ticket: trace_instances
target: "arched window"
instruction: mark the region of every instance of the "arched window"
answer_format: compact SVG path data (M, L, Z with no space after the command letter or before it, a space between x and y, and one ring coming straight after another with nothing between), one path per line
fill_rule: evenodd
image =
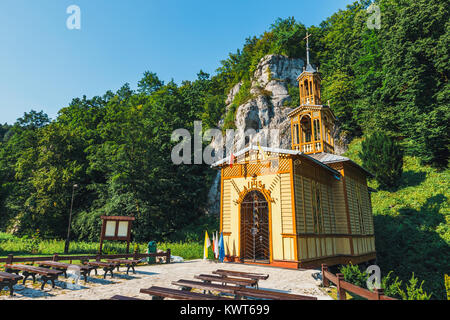
M302 117L300 122L301 130L302 134L301 135L302 143L307 143L311 142L312 137L311 122L311 118L307 115L306 115Z

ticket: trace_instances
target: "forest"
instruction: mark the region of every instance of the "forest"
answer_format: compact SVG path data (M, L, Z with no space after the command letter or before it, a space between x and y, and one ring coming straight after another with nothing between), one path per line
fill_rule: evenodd
M329 101L341 127L341 138L351 142L377 131L383 131L400 143L405 151L405 156L417 158L418 166L438 172L448 172L450 120L450 87L448 81L450 69L450 8L445 0L375 0L381 10L381 29L369 29L367 25L369 0L361 0L337 12L317 26L306 27L301 22L301 16L275 20L263 34L247 38L243 47L229 54L227 59L220 62L214 76L200 70L195 81L165 83L152 71L145 71L135 90L125 83L117 92L107 91L102 96L74 98L68 106L62 107L55 119L50 119L44 112L31 110L13 124L0 125L0 231L22 236L39 234L42 239L63 239L66 233L71 197L74 192L72 238L85 241L97 241L101 215L126 215L135 216L134 241L181 241L200 240L203 230L209 227L217 229L217 217L205 214L208 191L217 172L206 165L176 165L171 162L171 151L176 142L170 141L174 129L185 128L192 132L194 120L202 120L205 128L216 127L220 119L225 119L225 127L233 127L237 105L250 97L249 82L257 64L266 54L278 54L305 59L305 34L311 33L311 59L320 69L323 80L323 101ZM245 84L233 108L226 112L225 101L228 92L239 80ZM290 88L293 108L297 106L297 88ZM445 237L443 257L447 262L450 239ZM429 236L442 242L442 236L431 230ZM444 234L448 236L449 217L447 212ZM383 259L389 256L381 247ZM439 204L449 203L446 197ZM423 259L427 252L418 252Z

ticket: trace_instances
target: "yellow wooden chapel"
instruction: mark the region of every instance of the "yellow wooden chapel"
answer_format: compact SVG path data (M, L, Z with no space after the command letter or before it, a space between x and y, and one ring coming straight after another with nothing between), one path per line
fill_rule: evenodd
M321 105L321 95L320 74L309 62L309 47L307 53L307 66L298 78L300 94L300 105L290 113L292 146L291 150L249 145L235 154L236 160L230 164L229 156L212 165L221 169L220 229L224 236L225 252L227 261L269 265L292 268L318 267L323 263L330 265L350 263L356 264L376 259L373 219L370 194L367 184L367 177L372 175L348 158L334 154L333 128L335 117L329 106Z

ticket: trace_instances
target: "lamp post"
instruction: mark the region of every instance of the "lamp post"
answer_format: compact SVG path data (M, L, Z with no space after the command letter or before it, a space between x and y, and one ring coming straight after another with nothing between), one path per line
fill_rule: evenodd
M74 196L74 190L79 186L76 184L74 184L73 187L71 203L69 218L69 219L66 242L65 243L64 254L67 254L69 250L70 236L70 231L72 215L73 204Z

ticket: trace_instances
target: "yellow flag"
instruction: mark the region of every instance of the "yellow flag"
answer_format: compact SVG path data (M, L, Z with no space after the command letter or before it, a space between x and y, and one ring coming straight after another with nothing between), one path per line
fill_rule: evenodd
M258 143L258 147L259 151L262 156L263 160L265 160L265 154L260 145L259 140Z
M205 261L208 257L208 247L212 246L211 245L211 242L208 235L207 230L205 233L204 253L204 258L203 258Z

